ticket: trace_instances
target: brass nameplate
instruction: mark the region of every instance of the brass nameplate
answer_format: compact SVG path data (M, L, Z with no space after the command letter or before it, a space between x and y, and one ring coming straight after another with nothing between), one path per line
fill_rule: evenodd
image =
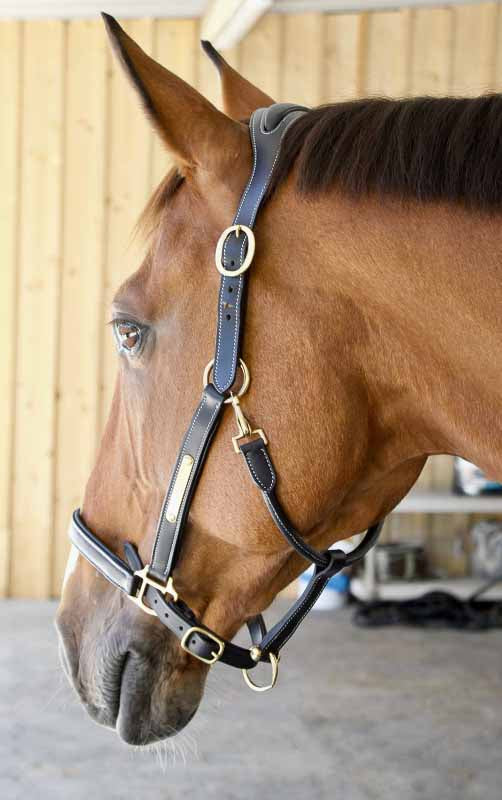
M170 498L165 511L165 515L168 522L175 524L186 488L189 481L194 461L193 457L189 455L184 455L182 459Z

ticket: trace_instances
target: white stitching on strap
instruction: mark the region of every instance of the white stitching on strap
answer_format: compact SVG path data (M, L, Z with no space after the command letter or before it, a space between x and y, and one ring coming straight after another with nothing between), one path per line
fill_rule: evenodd
M243 280L242 276L239 276L239 281L237 295L235 303L234 316L234 336L233 341L232 360L233 370L235 370L237 362L237 356L238 334L239 325L237 323L238 317L238 313L240 309L241 291L242 293Z
M203 398L195 415L192 421L191 425L187 434L184 441L182 449L179 455L179 458L175 474L171 483L168 495L168 502L170 498L173 490L177 475L179 471L184 454L185 455L189 441L191 435L196 422L206 402L206 395L204 394Z
M273 163L268 174L265 182L263 183L262 190L257 200L253 210L250 223L250 227L252 227L254 223L259 205L268 186L269 180L280 154L282 141L286 132L290 124L286 124L281 134L279 143ZM289 115L286 115L281 121L277 127L278 127L284 123ZM269 133L275 132L278 129L276 128Z
M234 218L234 224L238 217L246 197L251 187L257 167L256 148L256 144L253 121L251 128L251 134L253 153L253 167L251 175L245 190L242 196L237 212ZM226 278L224 278L220 290L220 311L218 321L217 346L215 362L215 366L219 364L219 360L223 314L224 294L226 287ZM234 319L234 337L232 361L235 370L237 339L237 311L239 307L239 300L242 288L242 276L239 276L239 282L236 300ZM216 377L216 369L213 377L214 385L221 393L223 390ZM230 237L227 237L223 249L223 261L226 262L227 244ZM240 255L240 260L242 264L243 247L247 237L244 237Z
M305 617L309 612L322 592L322 589L321 592L313 597L311 601L307 605L304 611L301 604L293 616L286 620L277 633L275 634L267 647L267 649L272 646L274 642L279 638L284 628L291 624L293 626L291 631L287 637L281 645L282 648L286 644L297 629ZM299 620L295 622L295 618L302 613L302 615Z
M124 567L119 566L106 550L101 550L94 542L85 536L85 532L77 525L73 522L79 532L84 540L87 547L94 553L110 564L112 568L119 572L123 578L131 578L132 574ZM72 543L83 557L87 559L98 572L104 577L112 582L120 590L124 591L123 585L103 568L101 568L97 562L90 560L84 549L77 544L71 539Z
M190 479L186 487L177 517L177 523L170 550L169 557L173 551L174 552L179 535L180 530L181 520L183 517L183 512L188 494L193 482L195 472L191 474ZM198 459L205 442L206 435L212 424L212 423L222 404L215 406L215 407L207 424L198 449L194 459L194 466L197 466ZM167 577L169 571L164 571L164 575Z
M223 281L220 292L220 311L218 315L218 332L217 347L215 365L218 363L220 350L221 338L221 330L223 315L224 300L223 295L225 288L225 284ZM234 318L237 319L243 283L241 274L238 279L238 285L234 310ZM234 335L232 357L232 363L236 364L237 337L238 327L235 323L234 328ZM216 389L221 393L223 393L224 389L217 380L215 369L213 375L213 382Z
M237 220L242 208L253 181L256 170L257 163L256 152L257 152L255 134L255 125L256 117L257 116L253 115L253 120L251 128L251 134L253 153L253 166L252 173L242 197L237 211L235 216L235 220Z
M251 471L254 478L258 484L265 492L269 492L272 488L274 484L274 475L271 469L270 461L267 459L270 472L270 486L266 486L262 481L255 470L252 463L251 458L252 453L245 453L246 461ZM266 455L264 449L265 448L261 448L261 451Z
M255 204L250 218L249 227L253 227L257 212L280 154L282 141L290 124L285 124L289 114L286 115L272 132L264 131L269 135L275 132L283 125L280 141L274 159ZM238 224L238 218L250 189L255 175L257 164L256 126L260 124L262 119L253 114L251 128L251 136L253 151L253 168L252 173L242 197L236 214L234 218L234 224ZM234 314L234 331L232 357L232 371L235 371L237 361L238 317L239 302L243 283L242 274L239 278L239 283ZM222 321L223 317L224 292L226 288L226 282L224 278L220 292L220 307L218 317L218 327L215 366L219 364L219 358L221 346ZM240 250L239 261L242 263L247 238L244 236ZM216 377L216 368L213 379L215 387L221 392L225 391ZM226 260L228 237L223 246L223 260ZM226 380L230 380L231 374L227 374Z
M280 529L286 536L288 538L293 541L298 548L305 556L308 560L317 563L317 559L314 559L311 552L302 541L298 537L293 529L286 528L283 522L278 515L268 495L265 495L265 500L271 513L277 522Z
M265 447L262 447L261 450L265 458L269 468L271 475L271 485L269 491L272 489L275 482L275 472Z
M181 464L182 459L186 452L187 445L195 424L206 402L206 395L204 394L196 413L193 418L189 429L185 437L181 451L178 457L175 471L171 479L168 492L163 502L160 515L155 537L155 541L152 553L151 562L155 563L159 542L160 534L165 523L165 511L170 499L176 480Z

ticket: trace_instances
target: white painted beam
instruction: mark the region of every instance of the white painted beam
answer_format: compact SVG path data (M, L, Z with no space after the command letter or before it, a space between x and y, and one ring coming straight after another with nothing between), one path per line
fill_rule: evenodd
M33 19L54 18L65 19L97 17L102 10L119 18L195 18L204 16L210 19L210 12L227 18L221 29L216 28L204 34L216 47L230 47L243 36L266 10L284 13L298 13L310 11L339 13L392 9L407 7L431 7L480 3L484 0L216 0L212 3L207 0L0 0L0 19ZM212 5L219 7L218 12L211 12ZM238 11L232 15L233 7L238 7Z
M210 0L206 11L202 18L201 29L201 38L209 40L216 48L223 49L231 48L239 42L256 23L261 16L273 6L273 0Z
M146 17L165 18L192 18L201 16L206 6L206 0L5 0L0 0L0 19L55 19L96 18L104 11L118 18L142 18Z
M477 4L484 2L484 0L274 0L273 11L284 13L318 12L345 13L368 11L397 10L402 8L415 7L443 7L452 5Z

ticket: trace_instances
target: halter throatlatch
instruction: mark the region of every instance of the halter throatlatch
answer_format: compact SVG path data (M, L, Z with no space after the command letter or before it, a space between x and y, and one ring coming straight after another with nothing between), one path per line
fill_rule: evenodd
M219 661L241 669L247 685L255 691L264 691L273 687L277 678L280 651L317 600L330 578L342 569L360 560L375 542L383 522L370 527L361 543L349 554L339 550L318 551L310 546L296 530L284 511L275 493L277 477L267 446L268 442L262 428L252 428L241 407L240 399L248 389L250 381L249 371L240 357L241 330L246 292L245 282L255 251L254 223L278 158L282 139L287 128L305 112L305 108L289 104L274 104L268 108L255 110L249 124L253 155L253 170L240 202L233 224L222 233L216 248L216 267L221 275L215 355L204 370L203 393L183 440L161 510L150 564L144 566L136 549L130 542L125 544L126 561L119 558L100 541L85 524L78 509L74 512L70 532L71 541L85 558L106 578L129 597L142 611L156 616L180 641L181 649L209 666ZM303 593L280 621L267 631L261 614L247 621L253 647L246 649L222 638L198 621L192 611L179 599L172 579L191 502L211 442L216 431L226 404L233 406L238 432L231 438L235 452L243 456L251 478L263 495L264 501L279 531L296 551L314 565L314 572ZM260 662L269 663L271 670L270 684L257 686L248 674ZM242 384L236 393L231 392L239 366L242 372Z

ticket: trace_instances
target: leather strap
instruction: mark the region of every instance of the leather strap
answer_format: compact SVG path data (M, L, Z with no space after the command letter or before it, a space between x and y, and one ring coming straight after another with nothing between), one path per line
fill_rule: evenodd
M202 470L209 445L220 421L224 397L209 383L205 388L200 402L196 409L184 438L163 504L160 516L152 555L151 570L161 581L167 579L175 564L180 536L185 524L192 497ZM182 462L186 456L193 459L190 475L183 492L183 497L174 521L167 518L166 511L176 485Z
M105 546L100 541L85 524L80 515L80 508L73 512L69 533L70 541L89 562L106 578L127 595L135 595L139 587L140 580L133 573L126 563Z
M259 109L252 114L249 125L253 154L253 170L234 218L233 225L244 225L253 229L257 214L269 183L280 151L280 145L285 132L292 123L306 112L306 108L289 104L278 104L269 108ZM222 276L219 295L216 348L213 372L213 384L220 393L228 392L235 380L241 341L241 334L246 282L246 273L234 277ZM240 269L247 251L247 237L241 233L238 238L234 231L227 236L223 249L223 266L230 271Z
M342 551L319 551L311 547L301 536L292 524L277 498L275 491L277 480L276 473L265 442L259 437L253 441L242 444L239 448L244 457L252 479L261 491L265 502L278 529L298 553L309 561L316 565L319 576L328 570L332 569L335 564L333 554L339 552L338 560L343 560L342 568L350 565L362 557L375 542L383 525L382 521L370 527L364 541L364 548L360 545L347 554Z
M260 437L239 447L244 457L252 479L262 493L265 502L278 529L291 545L300 555L313 563L315 567L313 575L302 595L279 622L265 635L260 645L263 653L272 652L276 655L279 650L289 639L319 597L330 578L342 569L352 564L363 556L376 541L384 522L378 523L368 529L364 539L354 550L347 554L340 550L330 550L322 552L314 549L302 538L292 524L276 496L275 489L277 481L276 473L264 440Z
M280 505L275 493L275 488L277 479L273 465L264 440L260 437L248 443L242 444L239 448L244 457L252 479L262 492L267 506L276 525L292 546L306 559L322 569L328 566L331 558L327 554L316 550L306 543L297 532Z
M181 601L167 600L165 594L149 584L143 593L143 600L148 608L154 611L160 622L179 639L184 640L184 649L192 655L207 662L213 658L219 642L222 651L216 660L241 669L253 669L258 662L251 657L250 650L223 639L196 620L195 614ZM267 634L262 615L251 618L247 623L253 643L262 651L258 661L266 662L271 651L276 656L317 600L329 579L344 567L362 557L373 544L380 529L381 523L370 529L362 543L349 555L340 550L330 551L329 563L324 569L316 567L314 574L303 593L277 624ZM132 599L137 599L142 581L135 573L144 566L135 547L130 542L124 545L128 564L115 555L89 530L77 509L73 515L70 536L72 542L83 556L105 577Z
M127 542L124 547L128 564L114 554L88 529L77 509L73 514L70 529L70 539L79 552L108 580L133 600L137 597L142 581L135 573L143 568L143 564L134 545ZM180 640L195 626L207 631L207 637L203 632L194 631L187 638L185 649L198 658L210 660L215 647L214 633L197 621L192 611L181 601L167 600L165 595L153 586L148 586L143 595L146 605L154 611L160 621ZM224 646L219 660L235 667L250 669L257 665L252 659L247 649L215 636ZM263 619L260 615L250 619L248 623L252 641L261 640L266 631ZM268 658L264 655L262 661Z

